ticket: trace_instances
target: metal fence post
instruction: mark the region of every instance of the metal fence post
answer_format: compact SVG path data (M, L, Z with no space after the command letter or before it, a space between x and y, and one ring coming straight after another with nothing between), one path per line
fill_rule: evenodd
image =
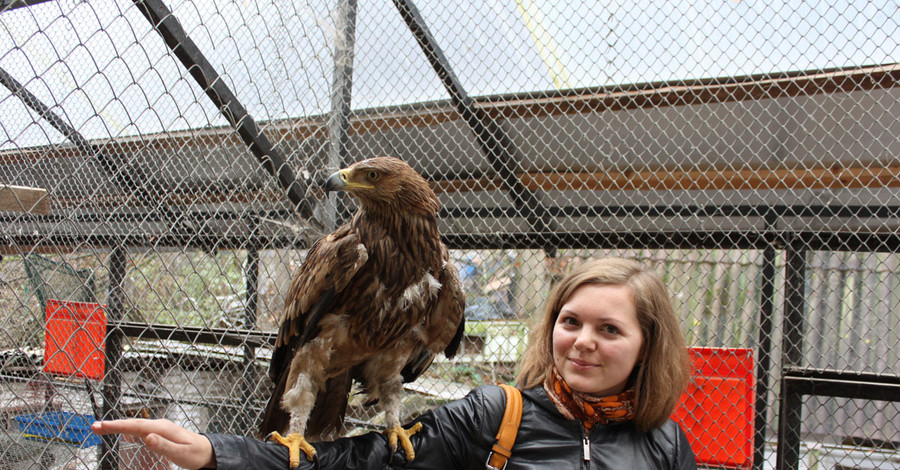
M799 246L798 240L790 240L785 249L785 288L782 358L782 375L792 368L801 367L803 359L803 347L805 300L806 258L807 250ZM784 381L782 380L781 402L779 409L779 432L777 456L777 466L779 470L797 469L799 465L801 438L802 400L800 395L785 389Z
M775 311L774 304L776 264L777 253L775 247L769 246L763 250L763 259L761 285L761 301L759 316L759 324L757 344L756 386L754 456L753 461L753 470L762 470L764 461L764 453L768 420L768 410L767 397L769 390L769 370L771 365L773 318Z
M127 254L124 242L115 245L108 259L109 273L109 291L106 308L107 324L108 324L105 348L105 373L102 385L102 395L103 399L102 414L98 419L114 419L120 417L117 408L122 392L122 374L118 369L122 353L123 334L117 327L124 317L124 301L125 297L124 286L126 272ZM101 470L115 470L119 468L119 451L117 438L113 435L103 436L101 448Z
M258 249L254 246L248 250L245 267L245 302L243 326L248 331L257 329L258 290L259 264L260 258ZM259 378L256 367L256 347L246 342L243 347L244 353L242 389L242 397L245 403L251 403ZM255 426L256 413L248 406L243 408L245 423L249 426ZM255 231L256 224L254 219L251 234Z

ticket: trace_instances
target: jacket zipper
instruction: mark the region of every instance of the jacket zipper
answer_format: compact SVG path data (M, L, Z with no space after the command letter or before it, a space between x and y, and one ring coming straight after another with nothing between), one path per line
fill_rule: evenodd
M590 466L590 441L589 436L585 433L583 433L583 467L585 470L589 470Z

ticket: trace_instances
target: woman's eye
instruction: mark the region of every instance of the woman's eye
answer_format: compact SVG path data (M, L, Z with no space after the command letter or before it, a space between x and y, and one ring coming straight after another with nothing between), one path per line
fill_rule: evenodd
M560 323L564 325L571 326L577 325L578 323L576 319L571 317L564 317L560 319Z
M620 330L616 327L612 325L604 325L602 329L605 333L614 334L618 334Z

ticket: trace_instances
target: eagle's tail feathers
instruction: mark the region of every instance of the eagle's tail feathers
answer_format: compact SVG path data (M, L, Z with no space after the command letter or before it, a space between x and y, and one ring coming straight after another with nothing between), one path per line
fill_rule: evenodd
M444 350L444 354L448 359L452 359L456 354L459 350L464 336L465 330L465 317L461 318L461 319L456 332L454 336L450 342Z
M265 410L259 428L259 438L265 438L273 432L287 432L290 416L281 406L282 398L285 392L287 378L288 374L284 373L276 384Z
M332 378L327 381L324 388L317 394L316 401L308 420L306 436L311 441L330 439L343 433L343 426L344 418L348 404L348 397L352 383L349 371Z

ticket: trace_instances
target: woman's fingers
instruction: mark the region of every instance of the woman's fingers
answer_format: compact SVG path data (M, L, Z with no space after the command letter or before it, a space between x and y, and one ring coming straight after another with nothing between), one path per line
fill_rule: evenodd
M148 434L153 433L164 435L177 433L179 429L184 429L179 427L170 421L166 420L122 419L124 420L118 420L98 421L93 423L91 427L93 432L99 435L116 434L126 434L143 437Z
M118 434L140 438L148 450L165 457L177 465L187 468L198 468L211 465L213 455L211 445L206 437L183 428L167 420L125 419L95 422L91 427L93 432L99 435Z

